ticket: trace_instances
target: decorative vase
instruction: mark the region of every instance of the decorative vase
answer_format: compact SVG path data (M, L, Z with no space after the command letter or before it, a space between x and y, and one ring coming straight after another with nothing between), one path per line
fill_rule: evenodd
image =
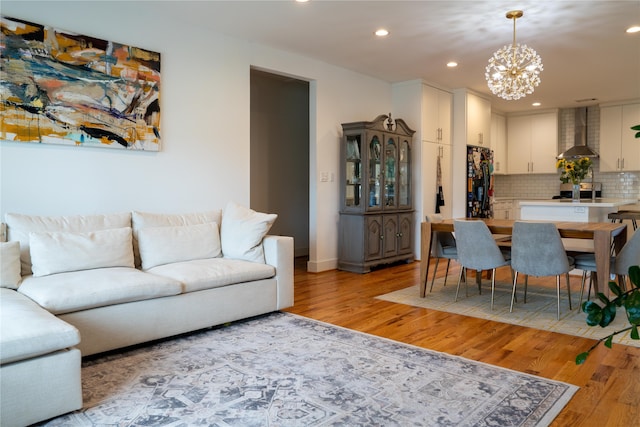
M572 201L575 202L580 202L580 185L579 183L577 184L574 183L572 186Z

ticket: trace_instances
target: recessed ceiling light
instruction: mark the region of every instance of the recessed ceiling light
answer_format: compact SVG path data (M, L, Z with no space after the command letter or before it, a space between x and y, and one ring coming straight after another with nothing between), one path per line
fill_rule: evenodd
M297 2L304 3L304 2L308 2L310 0L294 0Z
M448 68L453 68L458 66L458 63L454 61L451 61L446 64Z
M385 29L381 28L381 29L376 30L374 34L377 36L382 37L387 36L389 33L389 31Z
M537 107L541 105L541 103L539 102L535 102L531 104L533 105L531 106Z
M626 33L636 33L640 32L640 26L634 26L627 28Z

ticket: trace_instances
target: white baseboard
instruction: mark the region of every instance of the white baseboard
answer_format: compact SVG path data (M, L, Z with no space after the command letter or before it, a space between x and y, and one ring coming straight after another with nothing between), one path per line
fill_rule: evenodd
M316 261L307 261L307 271L315 273L331 270L337 269L338 261L337 259L330 259L332 260Z

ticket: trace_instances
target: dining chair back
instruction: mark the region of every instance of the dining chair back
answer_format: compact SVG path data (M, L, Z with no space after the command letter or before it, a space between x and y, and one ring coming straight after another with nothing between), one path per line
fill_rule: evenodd
M628 274L629 267L636 265L640 265L640 231L635 231L631 238L622 248L616 256L611 257L610 266L610 273L616 275L618 280L618 284L622 289L626 289L626 278ZM575 256L575 268L583 271L580 294L580 305L582 305L583 295L587 272L591 273L589 283L587 300L590 299L592 283L596 269L595 254L583 254Z
M635 231L630 240L626 242L626 243L620 251L615 257L615 260L612 264L611 269L611 273L625 278L628 275L628 271L631 266L640 265L640 231Z
M574 259L566 254L560 235L555 224L547 222L532 222L516 221L513 226L511 256L511 264L514 274L511 306L510 311L512 311L515 298L518 273L525 274L524 300L526 304L528 276L540 277L547 276L556 276L556 292L558 301L557 312L558 320L560 316L560 276L565 274L569 304L571 310L571 300L569 278L569 273L574 265Z
M495 272L498 267L506 266L510 265L509 256L502 252L498 246L491 232L485 223L479 220L454 220L454 229L457 245L458 257L458 261L462 266L458 280L455 300L457 301L459 291L460 283L464 275L466 283L466 273L468 269L477 271L477 280L480 294L481 292L481 275L482 271L491 270L492 281L491 308L493 308L495 289ZM465 290L467 286L465 282Z
M434 270L430 287L430 292L432 292L440 258L447 259L447 263L446 268L443 286L446 286L447 278L451 260L458 260L456 240L452 232L443 232L439 231L432 233L431 252L431 257L436 259ZM428 214L426 217L426 221L432 223L442 221L443 217L439 214ZM425 277L425 285L429 278Z

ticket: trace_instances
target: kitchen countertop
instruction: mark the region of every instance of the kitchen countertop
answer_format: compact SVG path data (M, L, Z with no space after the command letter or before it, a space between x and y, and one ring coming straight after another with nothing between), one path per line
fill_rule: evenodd
M558 199L536 200L520 200L519 202L520 206L546 206L553 207L568 206L595 207L609 208L618 207L626 205L634 205L638 203L637 199L602 198L596 198L595 200L589 199L583 199L575 202L570 199Z

